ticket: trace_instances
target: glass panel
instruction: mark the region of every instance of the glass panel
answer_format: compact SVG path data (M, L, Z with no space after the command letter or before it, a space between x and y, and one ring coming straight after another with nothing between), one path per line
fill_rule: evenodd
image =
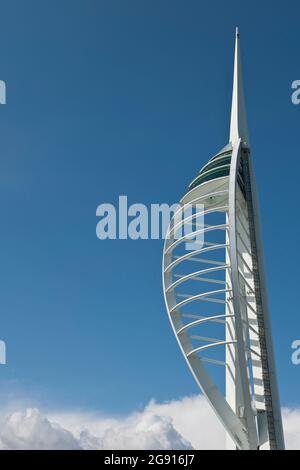
M199 176L189 187L189 191L190 190L196 187L205 182L213 179L222 177L227 176L229 175L230 167L230 165L227 165L219 169L220 168L218 168L214 170Z
M204 171L207 172L207 171L217 167L222 166L229 164L230 164L231 160L231 155L218 159L219 160L215 161L209 162L200 172L201 175Z

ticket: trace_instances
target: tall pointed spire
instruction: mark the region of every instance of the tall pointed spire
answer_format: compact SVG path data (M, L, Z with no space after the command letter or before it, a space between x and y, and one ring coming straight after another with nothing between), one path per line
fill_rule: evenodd
M239 32L237 27L236 29L235 51L234 68L233 90L232 99L231 117L230 130L230 142L233 144L240 138L245 145L250 146L248 132L247 120L244 95L242 71L240 53L240 45Z

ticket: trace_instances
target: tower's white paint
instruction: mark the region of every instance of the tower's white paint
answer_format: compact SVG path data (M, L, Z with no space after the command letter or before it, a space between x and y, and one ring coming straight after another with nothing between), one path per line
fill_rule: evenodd
M191 217L197 234L204 234L204 246L195 246L195 251L187 251L184 246L188 236L183 235L179 240L174 236L178 227L178 217L172 220L164 247L163 270L163 281L166 305L175 336L192 373L226 430L228 448L248 450L263 449L284 449L284 442L270 323L263 262L263 251L260 237L259 214L254 175L251 160L240 56L239 34L237 30L236 36L233 89L229 144L206 164L191 184L188 191L181 200L181 204L202 205L201 213L205 221L199 224L196 213ZM216 375L213 368L220 368Z
M240 41L238 28L236 28L234 63L233 89L232 98L231 116L230 125L230 136L229 140L233 145L238 142L239 137L245 145L250 146L246 110L244 92L242 68L241 60L240 47Z

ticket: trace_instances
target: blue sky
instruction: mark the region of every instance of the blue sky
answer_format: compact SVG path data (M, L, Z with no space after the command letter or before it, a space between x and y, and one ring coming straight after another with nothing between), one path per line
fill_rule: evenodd
M240 1L201 2L194 0L127 1L75 0L1 0L0 57L0 78L7 83L7 105L0 107L0 207L1 214L0 338L7 342L8 364L0 368L1 400L21 398L50 407L73 407L121 413L141 407L152 398L167 400L194 393L198 390L182 358L170 328L162 295L161 274L162 241L101 241L96 238L96 207L103 202L116 203L120 194L127 194L129 203L174 203L179 199L202 165L228 141L235 25L240 27L246 98L253 155L260 192L269 286L282 404L299 404L300 367L291 365L291 341L300 338L299 301L298 205L299 139L300 106L291 104L291 82L299 78L299 2L291 1L283 6L270 1L254 1L242 6Z

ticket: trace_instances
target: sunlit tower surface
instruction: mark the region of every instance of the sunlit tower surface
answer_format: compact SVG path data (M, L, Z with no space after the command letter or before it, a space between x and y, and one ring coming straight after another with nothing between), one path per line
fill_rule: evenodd
M240 57L239 33L237 29L236 36L232 104L229 143L207 162L190 185L180 204L201 207L202 213L196 211L180 222L175 215L171 222L165 243L163 259L163 282L166 305L173 330L183 354L196 381L226 430L228 449L254 450L261 449L273 450L285 448L273 348L263 261L263 250L260 232L259 211L247 124ZM193 250L187 248L188 235L176 236L179 228L187 222L192 225L194 235L203 236L203 243ZM206 424L199 422L199 427Z

